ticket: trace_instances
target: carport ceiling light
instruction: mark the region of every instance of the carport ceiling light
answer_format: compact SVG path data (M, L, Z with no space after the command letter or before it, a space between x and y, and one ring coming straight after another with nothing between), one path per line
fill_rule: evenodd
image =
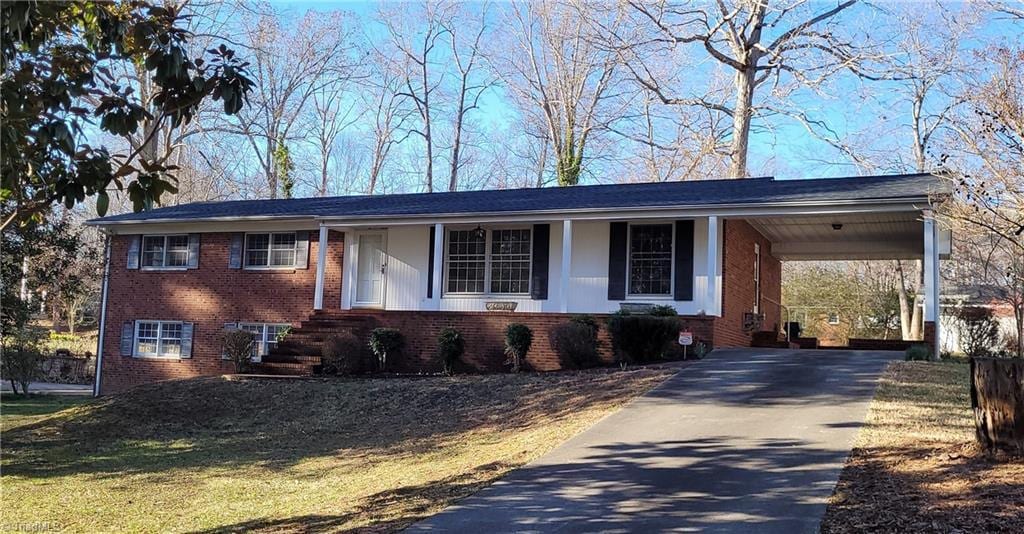
M831 228L832 226L832 229L837 231L842 229L843 225L842 223L832 223Z

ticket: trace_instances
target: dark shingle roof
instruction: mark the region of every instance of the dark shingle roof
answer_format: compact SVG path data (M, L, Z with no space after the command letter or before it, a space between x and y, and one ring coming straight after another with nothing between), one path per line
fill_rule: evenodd
M539 188L433 193L210 202L200 202L160 208L144 212L110 216L89 221L97 225L125 222L204 220L216 219L280 217L323 217L354 218L487 214L645 208L672 208L696 206L775 204L910 199L949 192L943 180L927 174L793 180L777 180L765 178L580 186L560 188Z

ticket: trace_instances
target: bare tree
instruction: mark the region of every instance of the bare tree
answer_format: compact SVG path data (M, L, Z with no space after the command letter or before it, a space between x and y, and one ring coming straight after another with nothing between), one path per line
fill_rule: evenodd
M425 1L413 12L409 12L409 5L404 5L380 14L388 32L389 43L397 52L397 59L390 61L390 67L401 76L402 88L399 94L411 102L420 120L420 126L409 130L424 141L424 179L427 192L434 191L433 168L436 139L433 119L436 103L431 100L443 82L443 72L437 73L436 57L442 37L448 32L444 23L451 6Z
M456 77L455 106L452 133L448 191L458 190L460 168L464 165L463 144L463 132L465 128L467 114L479 107L480 99L487 89L493 85L493 79L481 68L483 59L482 41L487 31L488 10L486 4L478 16L469 24L469 12L456 12L442 20L441 24L448 36L450 46L452 68Z
M400 144L410 135L408 131L402 134L407 122L411 119L411 114L403 105L402 91L405 85L403 77L387 66L382 52L373 52L371 73L361 93L364 106L367 110L366 115L372 118L369 128L372 138L370 163L366 193L375 194L385 165L393 149Z
M312 97L312 123L309 140L317 154L319 166L319 181L317 192L319 196L327 196L328 194L333 155L335 151L335 144L342 133L362 118L366 110L357 110L357 103L346 99L347 84L345 78L338 78L324 84Z
M555 172L559 185L573 185L579 182L589 141L592 135L616 114L606 106L614 101L618 56L598 46L592 27L582 22L588 18L602 15L587 4L572 4L556 1L542 1L513 5L507 24L514 39L516 50L501 55L508 57L505 62L494 61L496 71L526 114L536 116L545 126L555 161ZM613 12L604 25L617 28L618 14Z
M635 36L604 29L611 46L623 56L624 63L639 83L666 104L702 107L732 117L729 176L738 178L748 176L748 155L752 121L765 107L755 96L770 83L777 89L784 75L804 86L813 87L839 70L852 69L864 76L872 76L858 67L864 52L837 35L838 15L855 4L857 0L844 0L822 9L805 0L791 0L777 4L762 0L722 0L713 5L671 2L664 0L656 3L628 1L634 13L634 23L649 29ZM681 96L672 90L643 59L656 58L666 51L691 44L703 49L712 60L732 72L733 84L732 103L703 96Z
M231 125L223 127L221 131L240 135L249 144L266 180L266 193L272 198L277 198L279 186L278 163L274 160L280 144L291 140L294 126L301 124L313 95L320 93L325 85L333 83L351 68L349 54L353 46L350 29L352 25L343 13L306 12L293 26L287 25L279 13L265 12L242 20L245 40L252 50L251 67L258 86L250 97L250 103Z

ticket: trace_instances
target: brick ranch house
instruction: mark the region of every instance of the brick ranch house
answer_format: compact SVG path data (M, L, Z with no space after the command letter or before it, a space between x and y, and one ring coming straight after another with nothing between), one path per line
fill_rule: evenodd
M225 328L240 328L253 332L264 372L307 373L318 360L320 342L333 331L349 329L364 335L377 326L397 327L407 343L393 370L407 372L434 371L438 330L452 325L466 334L466 365L479 372L503 369L503 327L515 321L532 327L535 341L526 363L535 370L556 370L560 364L547 336L552 327L579 313L600 317L623 308L657 304L673 306L696 339L714 347L747 347L758 331L780 331L781 260L924 258L928 301L938 294L938 233L930 211L947 192L942 182L929 174L782 181L768 178L438 193L193 203L90 220L107 234L95 394L108 394L153 381L232 372L231 364L223 360L220 339ZM927 306L928 333L935 336L933 306ZM602 328L602 356L611 359L610 345Z

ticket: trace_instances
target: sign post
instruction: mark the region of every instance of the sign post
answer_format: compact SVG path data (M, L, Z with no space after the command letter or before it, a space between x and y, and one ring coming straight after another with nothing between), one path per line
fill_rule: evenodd
M678 338L679 345L683 346L684 350L684 361L687 357L687 347L693 344L693 336L692 332L688 332L680 331Z

